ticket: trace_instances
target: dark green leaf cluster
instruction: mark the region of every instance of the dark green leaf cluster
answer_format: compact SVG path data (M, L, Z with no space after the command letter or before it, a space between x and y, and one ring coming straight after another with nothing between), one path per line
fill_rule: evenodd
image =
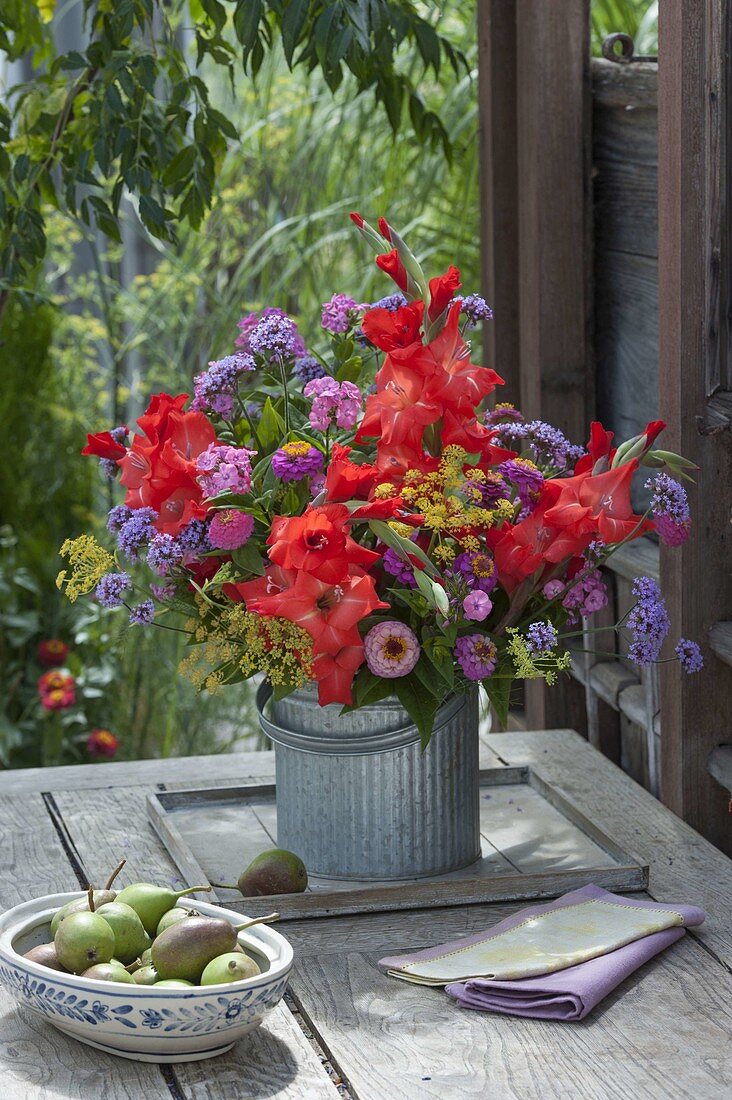
M466 64L460 53L420 14L412 0L342 0L332 4L302 0L170 0L84 0L88 44L54 57L47 31L35 5L9 0L0 8L0 48L12 59L32 50L45 64L31 83L13 89L7 105L0 107L0 296L25 283L46 252L44 210L51 206L64 210L114 240L120 240L119 213L123 198L131 198L148 233L162 241L174 241L179 223L198 228L212 201L217 174L229 141L238 140L237 128L212 103L198 67L207 59L228 71L233 87L238 63L255 78L268 51L280 43L289 66L319 72L334 93L348 70L355 76L357 93L372 90L396 134L406 110L418 140L451 152L448 135L438 115L426 106L412 77L400 72L397 55L403 49L436 79L445 60L455 74ZM195 60L184 45L192 20Z

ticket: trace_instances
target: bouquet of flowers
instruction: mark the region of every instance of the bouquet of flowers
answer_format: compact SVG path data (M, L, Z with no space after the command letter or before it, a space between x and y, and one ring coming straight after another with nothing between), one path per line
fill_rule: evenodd
M112 508L106 525L118 544L114 555L87 534L63 544L69 567L57 579L71 600L88 591L106 608L126 607L132 624L163 624L172 611L192 642L184 671L207 690L264 672L279 697L308 682L317 683L319 703L358 708L394 693L428 742L436 711L446 697L481 684L504 721L514 680L541 677L550 684L571 662L562 642L608 600L599 568L619 546L652 530L672 546L683 542L690 530L689 506L681 481L692 464L654 445L665 424L653 421L641 434L614 447L613 434L594 422L586 448L573 445L555 428L500 402L485 412L486 400L503 381L493 369L472 364L469 331L492 314L478 294L463 296L457 267L429 281L400 235L382 218L374 230L358 213L350 216L398 290L374 304L361 304L340 292L323 306L322 326L330 347L307 350L294 320L275 307L242 318L232 352L195 377L194 396L155 394L132 437L125 426L90 436L83 453L96 456L126 490L124 502ZM631 633L630 657L641 665L656 661L670 627L657 584L642 577L635 584L636 605L621 627ZM633 513L630 483L640 465L650 468L650 506L643 515ZM701 667L697 644L681 639L675 653L687 672ZM141 582L133 565L143 559L155 579Z

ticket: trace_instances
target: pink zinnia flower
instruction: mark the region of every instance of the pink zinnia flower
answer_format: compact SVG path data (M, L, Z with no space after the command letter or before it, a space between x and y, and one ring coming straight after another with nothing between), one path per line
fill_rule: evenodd
M234 550L244 545L251 536L254 526L254 519L250 514L233 509L226 509L216 512L209 527L208 536L212 546L219 549Z
M91 731L86 743L87 750L91 756L113 758L118 750L119 744L119 740L110 730L96 728Z
M399 621L388 621L379 624L370 629L364 639L364 647L367 664L372 674L386 678L397 678L407 675L415 666L420 656L420 645L417 637L411 629Z

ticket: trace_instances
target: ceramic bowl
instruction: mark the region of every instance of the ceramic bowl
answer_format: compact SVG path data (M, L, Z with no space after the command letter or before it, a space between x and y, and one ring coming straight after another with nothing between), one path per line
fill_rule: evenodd
M54 971L23 957L32 947L51 940L50 922L58 907L83 895L82 891L46 896L17 906L0 915L0 980L13 991L21 1004L40 1014L61 1031L89 1045L125 1058L153 1062L192 1061L216 1056L230 1049L236 1041L254 1029L284 996L294 952L286 939L272 927L260 925L239 933L239 942L259 963L262 974L233 983L183 989L149 987L90 979ZM208 916L218 916L238 925L247 919L243 915L188 897L178 904Z

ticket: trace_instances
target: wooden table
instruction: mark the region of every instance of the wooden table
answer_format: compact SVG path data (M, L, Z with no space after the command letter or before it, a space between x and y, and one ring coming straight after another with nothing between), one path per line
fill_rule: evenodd
M534 764L602 828L651 867L650 895L658 901L695 903L707 910L708 921L631 979L581 1024L528 1021L461 1010L444 994L383 977L375 965L381 955L431 945L490 926L521 906L504 904L290 922L283 928L297 951L290 996L262 1027L218 1060L160 1067L108 1057L69 1039L1 993L0 1070L4 1100L66 1097L149 1100L227 1100L234 1097L321 1100L343 1096L371 1100L471 1097L516 1098L643 1098L709 1100L732 1096L732 863L571 730L489 735L482 742L482 765ZM249 754L30 770L0 773L0 818L4 850L0 863L0 904L6 908L32 896L72 889L89 878L98 881L124 854L128 879L171 880L176 871L146 821L145 796L158 788L272 778L272 753Z

